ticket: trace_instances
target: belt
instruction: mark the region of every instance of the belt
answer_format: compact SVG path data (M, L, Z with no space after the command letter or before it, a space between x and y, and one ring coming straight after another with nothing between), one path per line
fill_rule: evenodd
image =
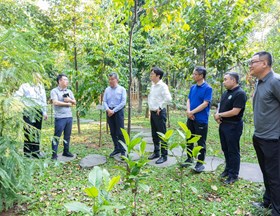
M233 121L225 120L222 119L222 123L233 124L238 124L242 122L242 120L237 121Z

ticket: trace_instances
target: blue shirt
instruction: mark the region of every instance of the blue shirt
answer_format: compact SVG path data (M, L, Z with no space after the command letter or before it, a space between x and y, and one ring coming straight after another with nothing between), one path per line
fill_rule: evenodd
M205 101L208 101L209 103L207 107L201 111L197 113L194 114L196 122L208 124L208 119L210 110L210 106L212 99L212 87L205 82L200 86L196 84L192 86L191 86L189 94L190 108L191 111L200 105Z
M105 89L103 100L105 110L107 110L111 108L113 108L112 110L115 112L117 112L122 109L123 109L126 103L126 97L127 97L125 88L119 85L118 85L114 88L110 87L110 86Z

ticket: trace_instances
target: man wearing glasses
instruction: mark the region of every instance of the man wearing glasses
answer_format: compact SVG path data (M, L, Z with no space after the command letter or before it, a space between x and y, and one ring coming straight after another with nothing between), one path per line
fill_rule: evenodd
M59 74L57 77L58 86L51 91L51 99L54 106L55 116L55 129L54 136L52 142L52 159L57 161L57 155L59 140L60 136L64 133L64 139L63 141L64 147L62 156L69 157L75 156L69 151L70 145L70 140L72 129L72 120L73 122L71 106L76 105L76 101L72 92L72 91L67 88L69 83L67 76L64 74Z
M273 61L272 56L269 52L262 51L254 54L249 64L250 70L250 74L258 79L253 98L254 120L255 131L253 137L253 143L263 175L265 188L265 192L263 196L263 203L252 203L256 206L267 208L272 208L272 216L280 216L280 139L279 141L280 133L280 76L272 71L272 65Z

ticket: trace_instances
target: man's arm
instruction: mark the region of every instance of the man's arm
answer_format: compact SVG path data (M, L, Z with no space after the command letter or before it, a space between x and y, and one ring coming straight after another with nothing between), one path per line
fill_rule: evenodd
M196 119L195 118L195 117L192 113L191 115L190 106L190 101L188 98L187 103L187 117L192 120Z
M241 110L241 108L238 108L234 107L233 109L228 111L219 113L219 112L214 115L215 119L220 119L226 117L231 117L235 116L239 114Z
M208 106L209 102L210 101L205 101L197 107L191 111L190 112L191 115L195 115L193 114L200 112L206 108Z

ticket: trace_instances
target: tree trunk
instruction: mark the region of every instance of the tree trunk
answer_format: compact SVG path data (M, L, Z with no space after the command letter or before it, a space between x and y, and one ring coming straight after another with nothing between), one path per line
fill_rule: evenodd
M137 84L139 84L138 89L138 95L139 93L138 97L139 95L138 106L138 113L142 113L142 106L143 100L142 91L143 85L142 87L141 76L138 80L139 83Z
M134 15L132 16L130 32L129 33L129 80L128 97L128 124L127 131L130 136L131 124L131 93L132 75L132 50L133 36L133 32L135 25L137 21L137 12L138 0L134 0Z
M74 65L76 73L76 78L78 75L78 71L77 54L76 37L76 17L73 18L74 32ZM78 134L81 134L80 121L80 113L77 108L79 106L76 106L76 116L77 120ZM79 88L79 84L77 79L75 84L76 92L78 92ZM78 104L78 101L77 102Z
M100 114L99 129L99 147L101 147L102 143L102 109L100 109ZM100 98L101 96L101 104L103 100L103 94L101 94Z

